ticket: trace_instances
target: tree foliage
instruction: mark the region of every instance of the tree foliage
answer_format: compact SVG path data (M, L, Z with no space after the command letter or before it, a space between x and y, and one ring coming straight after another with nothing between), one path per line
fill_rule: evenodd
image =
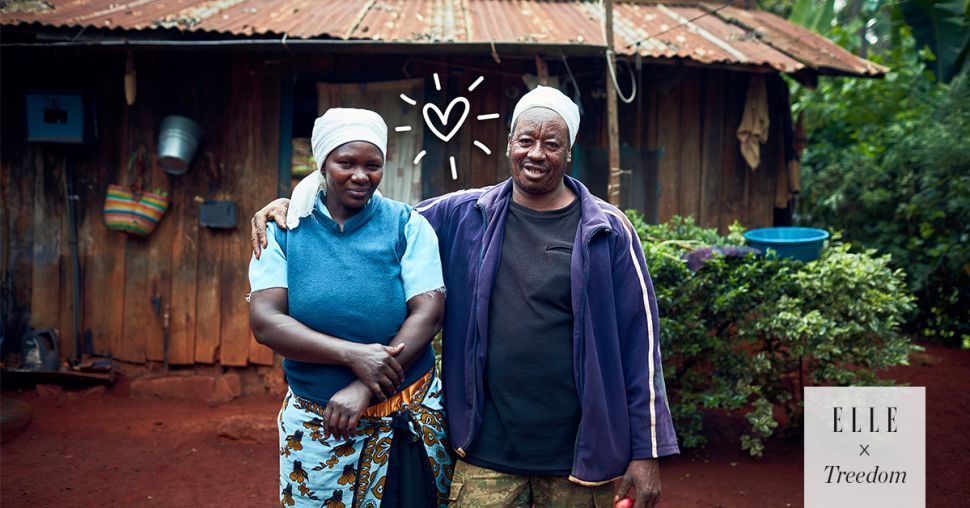
M844 230L845 239L892 255L892 265L907 270L910 288L919 297L919 313L914 316L917 330L930 337L940 337L952 345L970 342L970 202L970 88L964 76L949 85L939 84L921 62L933 55L926 49L919 51L914 40L904 28L901 43L884 58L873 57L892 69L881 81L838 78L822 79L815 91L795 86L795 111L803 113L809 140L803 155L803 193L796 219L805 224Z
M892 18L898 22L902 21L911 28L914 36L920 46L927 46L935 57L929 63L938 80L942 82L950 82L955 76L966 68L967 55L970 50L970 0L907 0L892 5Z
M918 48L928 48L929 52L924 53L926 63L940 82L949 82L967 69L967 56L970 51L970 0L848 0L837 2L830 0L760 0L760 7L825 36L835 33L852 34L839 42L842 46L866 58L872 52L883 53L904 44L900 31L904 28L915 38Z
M794 4L792 8L789 20L823 35L829 32L835 13L834 5L836 1L832 0L815 1L817 0L797 0Z

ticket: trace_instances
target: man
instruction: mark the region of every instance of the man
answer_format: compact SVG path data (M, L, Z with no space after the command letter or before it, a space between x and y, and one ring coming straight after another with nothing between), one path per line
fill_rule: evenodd
M659 346L659 318L653 289L636 232L621 211L593 196L582 183L565 175L580 121L577 106L558 90L541 86L523 96L514 110L507 152L512 178L496 186L462 191L422 202L415 209L428 219L438 235L447 295L443 333L442 375L451 443L459 456L450 495L456 506L609 506L615 499L633 497L637 508L655 506L661 491L658 457L679 453L666 399ZM258 254L267 217L282 225L286 202L279 199L253 217L253 248Z

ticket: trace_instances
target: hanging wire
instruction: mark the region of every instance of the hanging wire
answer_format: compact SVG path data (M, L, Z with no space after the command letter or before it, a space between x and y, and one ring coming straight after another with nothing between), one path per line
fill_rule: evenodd
M625 60L617 60L626 63L630 77L632 90L629 98L625 97L620 90L617 80L615 67L613 63L615 56L612 50L606 49L606 63L616 92L619 99L626 104L630 104L635 100L637 92L637 85L633 70L629 62Z

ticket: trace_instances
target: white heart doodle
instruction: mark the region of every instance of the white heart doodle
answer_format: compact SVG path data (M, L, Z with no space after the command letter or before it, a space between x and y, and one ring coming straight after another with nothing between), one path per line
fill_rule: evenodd
M468 115L470 109L469 102L465 97L457 97L451 101L443 113L434 103L428 103L423 106L423 116L427 126L442 141L447 142L458 132ZM441 122L443 127L447 127L451 111L459 103L463 105L463 110L460 118L451 130L445 135L440 132L431 121L429 117L429 111L434 110Z

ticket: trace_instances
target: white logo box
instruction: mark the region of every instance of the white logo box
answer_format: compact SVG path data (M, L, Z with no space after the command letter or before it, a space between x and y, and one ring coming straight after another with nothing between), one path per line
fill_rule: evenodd
M925 387L805 387L804 489L805 508L925 508Z

